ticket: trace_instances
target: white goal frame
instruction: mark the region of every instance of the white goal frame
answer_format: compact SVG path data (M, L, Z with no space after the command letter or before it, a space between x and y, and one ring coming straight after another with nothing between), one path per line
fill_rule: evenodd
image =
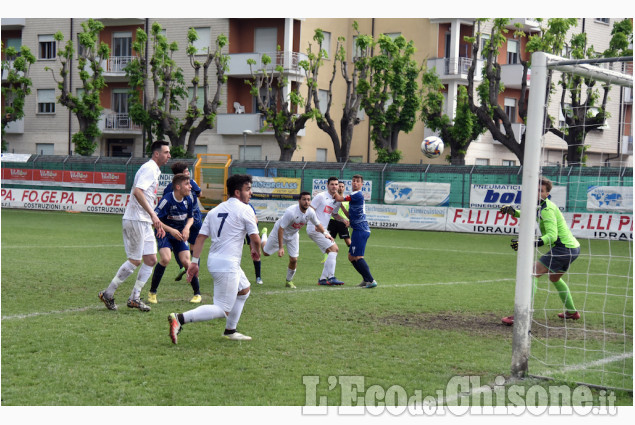
M540 161L541 145L549 92L548 81L549 70L552 69L571 73L620 86L633 87L633 76L590 65L590 61L575 61L542 52L534 52L531 58L531 88L529 93L523 166L521 211L534 211L538 198L538 185L540 170ZM519 236L517 258L512 355L511 373L513 378L523 378L527 376L530 351L532 279L534 260L534 239L535 219L533 214L525 214L519 223Z

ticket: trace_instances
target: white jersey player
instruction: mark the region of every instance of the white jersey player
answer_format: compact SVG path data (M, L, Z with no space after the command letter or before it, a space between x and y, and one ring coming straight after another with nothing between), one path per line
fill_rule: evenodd
M342 285L345 283L334 277L338 247L333 239L325 239L322 233L317 230L315 225L310 222L307 226L307 234L318 246L322 252L327 254L322 273L318 281L319 285ZM331 217L345 222L348 227L348 222L338 214L341 204L332 197L336 194L339 187L339 183L337 177L330 177L327 184L328 190L315 196L311 202L311 207L315 210L317 218L321 225L326 228Z
M168 317L172 342L177 344L177 336L185 323L207 321L219 318L226 318L225 337L231 340L250 340L252 338L235 331L246 301L250 292L250 283L240 266L245 235L249 235L251 256L253 260L259 260L261 245L254 211L248 204L252 194L251 190L252 178L248 175L233 175L227 181L227 188L230 198L213 209L207 214L192 250L193 258L187 271L188 281L199 274L198 262L205 240L210 236L211 244L206 266L214 279L213 305L204 305L183 313L171 313Z
M122 264L106 290L100 292L99 297L109 310L117 310L117 306L114 301L114 294L119 285L129 277L141 265L130 297L126 305L131 308L137 308L144 312L151 309L140 298L141 290L149 278L157 261L156 256L157 248L152 226L157 230L157 236L161 237L165 235L161 222L154 210L158 185L158 179L161 173L160 167L166 164L171 157L168 141L155 141L151 146L152 158L139 168L135 176L129 202L126 208L122 221L124 246L128 260Z
M333 239L318 220L315 211L310 207L311 201L311 196L309 192L302 192L297 205L293 205L287 208L281 218L277 220L268 239L263 235L263 252L265 256L269 256L277 251L279 257L284 256L284 245L286 245L289 257L289 263L287 273L285 286L291 288L296 288L292 280L296 272L297 264L297 260L299 256L299 230L306 225L312 225L320 234L322 239L333 241Z

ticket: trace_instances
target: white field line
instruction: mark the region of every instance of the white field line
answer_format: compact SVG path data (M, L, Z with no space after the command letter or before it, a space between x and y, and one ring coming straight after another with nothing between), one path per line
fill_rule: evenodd
M80 312L105 308L95 295L95 305L61 310L57 310L45 312L37 312L21 314L2 316L2 320L17 320L43 316L65 314L71 314ZM326 291L332 291L353 290L362 291L363 289L359 288L354 285L350 286L332 287L326 288L317 286L313 288L303 288L292 290L287 289L275 290L270 290L256 293L252 296L269 295L291 295L305 293L314 293ZM450 282L425 283L421 284L411 283L389 284L380 284L379 289L388 288L415 287L422 287L445 285L478 284L504 282L513 281L513 279L498 279L496 280L468 281ZM161 302L177 302L184 301L184 299L162 299ZM211 298L207 295L204 295L204 300ZM120 307L127 308L123 302Z
M609 357L602 359L589 362L566 366L557 370L550 370L543 373L538 373L537 375L548 377L551 375L563 374L568 372L584 370L634 357L632 352ZM484 392L492 392L494 388L494 382L474 389L468 392L456 394L446 397L440 397L434 402L428 402L423 404L429 406L433 404L440 406L453 402L461 398L474 396ZM516 380L511 380L507 382L516 382Z

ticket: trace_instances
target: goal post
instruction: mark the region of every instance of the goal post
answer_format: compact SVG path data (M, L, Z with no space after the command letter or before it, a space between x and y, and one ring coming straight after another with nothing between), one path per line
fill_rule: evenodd
M512 347L511 375L515 378L522 378L529 375L532 340L532 324L534 312L533 275L533 266L539 254L534 246L536 223L535 213L538 202L539 179L542 170L541 157L544 140L544 132L550 100L549 75L554 71L569 73L618 86L633 87L633 76L606 69L592 64L599 61L575 61L541 52L532 53L531 64L531 84L528 102L528 108L522 177L522 194L521 207L522 217L519 223L519 233L514 308L514 325ZM632 323L632 271L613 277L608 271L606 281L614 278L625 281L627 306L630 302L630 319ZM541 286L552 285L545 275ZM546 350L557 351L550 343L545 343ZM632 360L632 327L630 331L631 351L630 355ZM613 358L609 349L604 357ZM564 333L565 347L561 349L566 351L566 327ZM632 269L632 258L624 260L629 262ZM584 352L581 356L586 360L588 355ZM628 251L632 254L632 240ZM564 365L561 369L566 370L568 365ZM594 356L603 356L596 353L594 349ZM585 306L588 297L584 296ZM625 61L617 58L613 61ZM603 62L612 61L604 58ZM628 341L628 334L623 338ZM586 341L582 350L586 349ZM632 366L630 378L632 382Z

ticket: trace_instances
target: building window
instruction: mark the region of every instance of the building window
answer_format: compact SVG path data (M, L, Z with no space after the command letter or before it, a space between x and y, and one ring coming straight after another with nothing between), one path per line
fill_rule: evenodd
M7 39L6 40L6 48L13 47L19 55L20 53L22 43L21 42L21 38L9 38Z
M197 156L199 154L207 154L207 145L195 145L194 151L194 155Z
M45 155L54 155L54 144L52 143L36 143L36 154Z
M319 89L318 92L319 109L321 114L325 114L328 104L328 92L327 90Z
M516 111L516 99L512 98L505 98L504 100L505 112L509 119L511 123L515 123L517 114Z
M319 162L327 162L327 149L319 148L317 148L316 151L316 161Z
M197 107L203 114L204 103L205 99L204 98L204 88L202 87L198 87L197 94ZM188 97L187 101L189 106L189 102L193 99L194 93L194 88L192 87L188 87Z
M610 18L595 18L595 21L601 23L605 24L609 24L610 22Z
M507 63L510 64L517 64L519 60L519 42L516 40L509 39L507 43Z
M207 55L209 52L209 48L211 40L211 31L209 27L195 27L194 29L197 33L198 39L193 42L193 45L196 49L198 55Z
M38 113L43 114L51 114L55 113L55 105L56 101L55 96L55 89L38 89L37 91Z
M331 33L329 32L323 31L323 34L324 38L322 44L322 48L326 53L326 58L331 59Z
M481 35L481 43L480 47L481 51L481 57L485 60L487 59L488 53L487 49L489 48L490 35L486 34L482 34L484 35Z
M489 165L489 159L481 158L476 158L475 161L475 165L485 166Z
M246 146L246 151L244 146L240 146L239 153L241 159L246 160L261 160L261 150L262 150L261 146Z
M38 58L46 60L51 59L56 59L56 44L52 34L48 35L39 35L38 38L39 43L38 54Z
M514 166L516 165L516 161L514 160L502 160L502 165L505 166Z

